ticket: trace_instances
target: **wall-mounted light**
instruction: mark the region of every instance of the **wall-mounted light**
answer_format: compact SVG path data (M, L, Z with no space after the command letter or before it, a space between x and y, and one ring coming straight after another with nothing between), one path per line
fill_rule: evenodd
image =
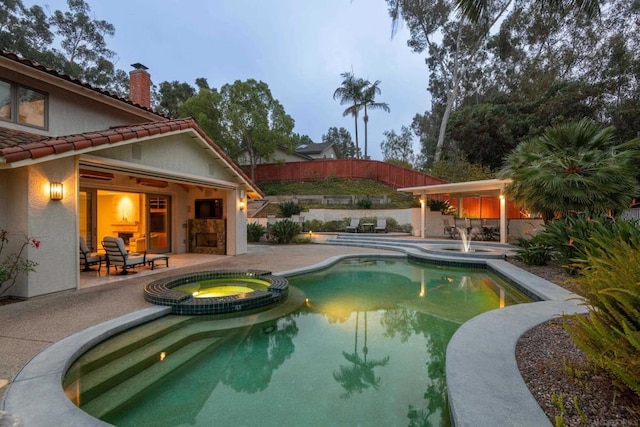
M50 200L62 200L63 198L63 184L59 182L50 182Z
M245 209L246 205L246 204L244 199L245 193L244 189L239 189L239 210L242 211Z
M504 200L505 199L505 195L502 193L500 193L499 198L500 200Z

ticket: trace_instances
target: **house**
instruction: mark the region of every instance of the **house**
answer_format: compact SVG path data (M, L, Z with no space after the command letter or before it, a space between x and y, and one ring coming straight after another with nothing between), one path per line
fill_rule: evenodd
M8 294L19 298L78 288L80 280L78 239L83 236L91 250L99 250L104 236L122 236L130 251L177 254L188 252L234 255L246 253L246 198L262 198L261 192L242 170L201 130L192 118L170 119L150 109L150 75L140 63L130 73L130 99L124 99L9 52L0 52L0 227L11 233L6 255L27 237L40 240L40 248L27 247L27 257L38 264L36 271L20 278Z
M293 150L284 146L278 146L274 154L273 158L268 161L260 160L258 164L302 162L320 159L337 159L341 157L339 150L335 143L331 142L325 143L321 143L301 144ZM239 156L238 163L243 166L251 165L250 159L245 149Z
M340 154L337 147L335 143L331 142L326 142L324 143L303 144L295 148L296 153L301 155L305 155L313 159L335 159L340 158Z

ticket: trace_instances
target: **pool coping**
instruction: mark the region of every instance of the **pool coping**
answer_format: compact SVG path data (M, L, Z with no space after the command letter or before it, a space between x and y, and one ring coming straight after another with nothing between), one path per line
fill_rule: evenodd
M551 426L550 422L529 391L520 374L515 358L515 346L519 337L534 326L564 313L584 312L575 295L556 285L523 270L503 260L443 256L422 251L419 247L408 244L397 245L369 241L349 246L389 249L400 253L385 255L370 253L335 256L314 265L273 274L286 277L326 268L344 259L372 256L398 258L408 257L442 265L461 263L485 267L534 294L544 301L517 305L484 313L464 323L453 336L447 348L446 365L447 386L452 424L456 426L492 426L496 425ZM124 330L170 313L171 307L156 306L144 309L101 323L69 336L51 345L38 354L22 368L6 391L0 409L19 416L26 426L52 425L85 426L90 427L111 425L91 416L74 405L66 396L62 388L62 379L69 367L81 354L98 343Z

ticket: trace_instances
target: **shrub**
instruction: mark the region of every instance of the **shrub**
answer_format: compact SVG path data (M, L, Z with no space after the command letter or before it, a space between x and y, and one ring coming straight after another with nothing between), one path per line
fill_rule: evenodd
M520 248L516 252L515 259L529 265L543 266L554 260L555 256L553 248L549 246L541 244L537 244L529 240L520 237L517 244Z
M23 258L24 249L29 245L37 249L40 245L40 241L24 236L17 252L3 256L2 253L9 241L9 237L10 233L6 230L0 228L0 295L5 293L15 284L17 277L21 274L31 272L36 272L35 268L38 264L36 262Z
M302 207L297 203L289 200L279 204L279 213L281 217L285 218L289 218L293 215L298 215L302 211Z
M370 197L365 197L367 198L364 198L357 200L356 205L357 208L362 209L371 209L372 207L372 201L368 198Z
M259 242L262 236L266 231L265 227L258 223L247 223L247 238L248 242Z
M617 236L599 235L591 238L593 243L585 247L587 268L582 268L580 277L576 280L588 310L588 316L566 316L566 320L575 318L576 322L565 322L565 327L578 347L585 352L590 362L612 373L637 394L640 394L640 234L636 226L632 236L626 239ZM633 225L622 226L629 232Z
M286 244L291 242L295 236L301 232L301 227L296 223L292 221L287 219L282 220L277 222L270 227L271 241L278 244Z
M604 216L596 216L592 217L585 214L579 214L552 221L546 224L543 232L536 234L530 241L532 245L547 246L552 250L557 260L565 269L568 273L577 274L577 268L576 261L584 258L585 254L585 247L590 245L590 236L601 233L612 236L617 234L617 226L616 222Z

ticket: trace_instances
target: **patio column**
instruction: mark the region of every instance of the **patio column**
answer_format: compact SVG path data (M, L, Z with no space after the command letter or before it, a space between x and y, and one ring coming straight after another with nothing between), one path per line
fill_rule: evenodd
M507 218L506 201L506 197L501 193L499 197L500 201L500 243L507 243Z
M421 238L425 238L425 227L426 217L425 219L426 213L426 197L427 196L423 195L420 198L420 205L421 209L420 214L420 236Z

